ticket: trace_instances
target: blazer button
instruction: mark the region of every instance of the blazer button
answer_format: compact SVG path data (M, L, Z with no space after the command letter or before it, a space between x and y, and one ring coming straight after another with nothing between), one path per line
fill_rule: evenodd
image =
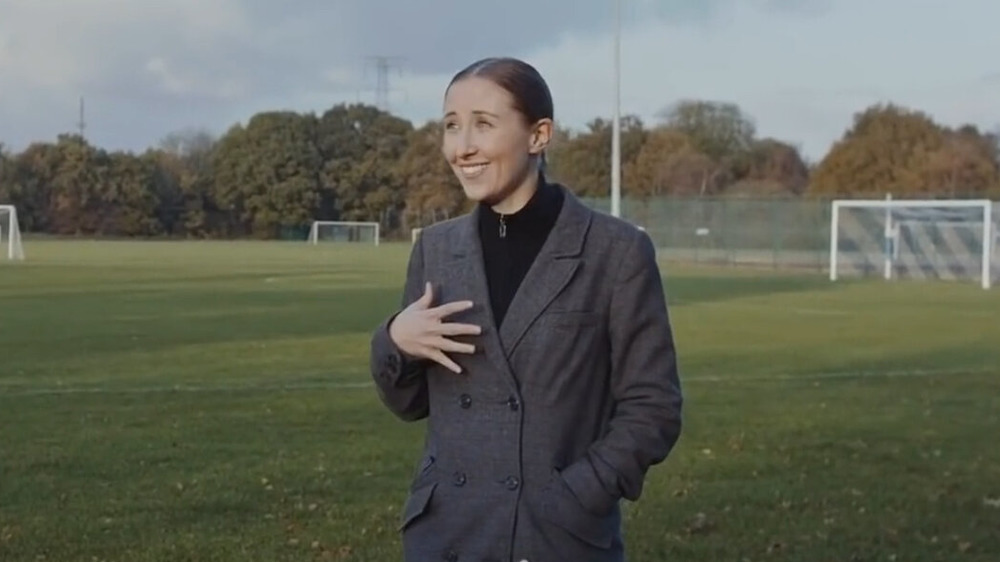
M466 475L461 472L456 472L453 477L453 481L454 485L459 487L464 485L467 481Z
M470 395L466 394L462 394L460 398L460 404L461 408L466 409L470 408L472 403L472 399Z
M519 487L520 483L519 479L514 476L509 476L506 480L506 487L510 490L515 490Z
M512 396L510 398L509 396L507 403L509 407L512 411L517 411L519 408L519 403L516 397Z

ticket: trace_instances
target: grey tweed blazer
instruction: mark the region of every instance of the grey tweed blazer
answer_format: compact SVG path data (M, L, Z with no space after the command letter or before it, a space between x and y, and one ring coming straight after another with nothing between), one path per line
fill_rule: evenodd
M651 241L643 231L614 217L591 210L561 185L565 202L548 239L521 285L499 330L494 328L477 226L477 211L424 229L412 249L402 303L404 307L421 296L425 281L433 283L437 304L471 298L476 307L452 317L453 321L478 324L484 329L480 336L461 338L477 345L477 353L452 355L464 370L457 375L438 364L405 358L388 337L389 316L374 332L371 342L371 370L381 402L403 421L427 420L427 432L422 456L415 469L400 523L405 561L608 562L626 560L619 500L638 500L648 469L666 458L680 436L682 400L674 341L663 287Z

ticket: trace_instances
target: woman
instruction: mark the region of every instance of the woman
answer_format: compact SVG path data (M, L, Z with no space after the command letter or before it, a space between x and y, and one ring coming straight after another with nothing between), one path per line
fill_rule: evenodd
M646 234L628 223L588 209L567 189L546 179L542 164L553 130L553 103L546 83L533 67L517 59L495 58L478 61L456 75L445 93L442 150L468 197L478 202L470 214L424 228L413 248L407 272L402 309L378 326L371 343L371 367L381 401L402 420L428 420L424 451L405 504L401 528L407 561L625 561L619 499L638 500L648 468L664 460L680 436L682 403L672 332L653 246Z

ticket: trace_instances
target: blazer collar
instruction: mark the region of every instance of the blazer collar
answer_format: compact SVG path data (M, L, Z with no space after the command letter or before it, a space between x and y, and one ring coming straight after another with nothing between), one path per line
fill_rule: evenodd
M585 236L591 220L593 211L589 208L566 187L558 183L551 183L551 185L563 191L564 198L562 207L552 229L539 253L536 262L544 257L563 257L578 256L582 252ZM481 205L475 205L470 213L466 215L460 227L460 243L453 246L453 253L456 257L474 256L481 262L483 258L478 228L483 210Z
M460 275L466 285L463 292L475 302L483 325L484 348L488 358L502 370L516 384L514 372L509 367L508 359L532 323L560 293L571 280L579 266L585 240L594 212L561 184L553 184L564 191L564 202L550 233L514 296L499 331L493 330L494 324L478 228L480 210L478 205L462 219L456 232L459 236L452 250L453 257L462 262L458 267L462 268Z

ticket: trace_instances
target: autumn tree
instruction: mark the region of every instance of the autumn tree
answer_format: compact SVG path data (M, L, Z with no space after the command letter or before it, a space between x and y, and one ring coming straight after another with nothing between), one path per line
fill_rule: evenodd
M160 207L157 212L166 233L200 238L212 236L226 220L224 213L220 210L214 194L213 154L217 141L209 132L197 130L185 130L171 133L161 140L159 148L148 152L148 156L156 160L158 167L158 175L156 179L156 189L162 193Z
M264 112L253 116L245 127L238 125L233 127L220 140L213 154L214 198L220 208L229 213L227 232L234 235L251 235L259 237L277 237L289 229L305 232L316 214L322 162L322 157L315 141L317 124L314 116L285 112Z
M44 205L47 224L50 232L63 235L78 234L89 235L102 232L100 226L105 204L111 196L107 182L110 170L110 158L106 152L89 144L86 140L77 135L61 135L54 145L40 147L24 169L25 175L33 176L37 183L30 187L39 204Z
M703 100L685 100L675 104L660 112L659 115L667 127L682 132L690 139L693 147L715 161L720 162L749 152L753 144L756 132L755 123L736 104Z
M920 185L923 192L952 197L972 196L986 194L996 190L1000 184L1000 159L998 159L996 139L991 135L982 133L975 127L970 125L954 130L943 130L940 145L925 156L920 171Z
M219 138L197 129L174 131L144 153L109 152L74 134L59 135L53 142L35 142L17 154L0 145L0 203L16 205L23 230L65 235L304 237L313 219L379 221L385 236L407 236L410 230L467 212L471 206L441 152L441 125L434 120L416 128L408 121L370 106L339 104L317 115L267 110L233 126ZM757 138L754 121L735 104L685 99L659 113L660 122L648 129L636 115L621 118L622 196L647 202L656 197L746 196L878 196L891 191L895 196L1000 197L1000 129L989 133L970 124L952 129L936 123L927 114L893 105L875 105L856 114L849 129L814 169L806 163L794 144L775 138ZM547 176L585 197L607 198L610 190L612 122L598 117L578 131L559 125L547 153Z
M321 175L325 197L319 218L335 220L379 221L387 232L398 228L405 205L405 195L398 182L396 165L407 149L407 142L413 129L410 122L371 106L342 104L329 109L318 119L317 142L323 162Z
M8 153L4 144L0 141L0 204L10 204L13 199L13 187L11 179L13 175L13 159Z
M100 190L101 206L94 214L97 220L94 226L95 232L129 236L146 236L162 234L163 224L157 215L157 211L160 205L160 197L165 192L157 188L158 167L155 159L148 156L138 156L123 152L113 152L109 156L107 177Z
M437 121L431 121L409 134L407 147L394 171L398 183L402 188L405 207L401 228L407 232L411 229L421 227L456 216L469 208L461 186L441 151L442 124Z
M646 138L634 160L626 164L623 172L625 185L629 187L629 193L637 198L644 199L676 192L684 189L679 173L687 156L693 149L691 139L682 132L666 127L658 127L646 133Z
M610 191L611 165L611 145L613 133L613 121L597 118L588 123L585 131L574 133L564 130L559 130L548 153L549 163L549 177L564 184L578 195L589 197L607 197ZM621 160L624 180L624 168L637 157L645 141L646 132L642 120L632 114L621 117L620 124ZM623 180L623 192L627 193L630 189Z
M725 190L728 195L760 196L767 195L801 195L807 187L810 179L810 170L798 149L790 144L774 139L769 138L754 141L736 173L739 180Z
M864 194L871 196L890 194L901 197L926 197L932 194L954 196L981 193L996 185L998 164L993 140L970 126L954 131L940 126L925 113L891 104L876 104L857 114L853 125L833 147L813 173L809 193L829 195Z
M739 180L748 167L755 141L756 128L754 122L736 104L703 100L683 100L661 111L658 115L667 128L680 132L690 140L690 146L674 157L678 178L677 191L702 195L721 193L729 185Z

